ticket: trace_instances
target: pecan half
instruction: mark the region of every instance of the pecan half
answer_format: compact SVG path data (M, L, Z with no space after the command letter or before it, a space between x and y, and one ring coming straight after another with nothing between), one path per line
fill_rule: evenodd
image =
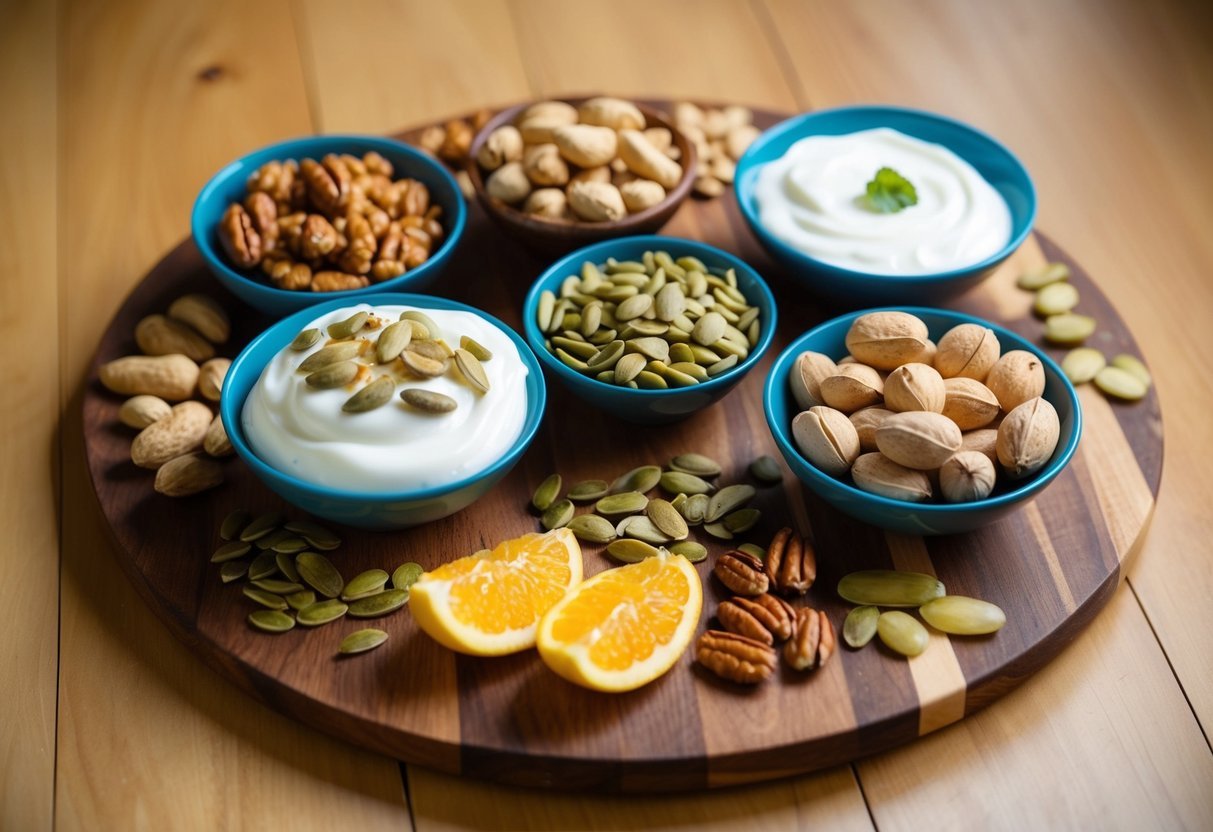
M242 268L249 268L258 264L263 254L261 237L255 229L251 217L240 203L232 203L225 212L220 222L219 231L220 242L224 250L235 265Z
M718 607L717 616L726 630L749 637L769 645L777 641L784 641L791 637L794 625L795 612L787 602L771 594L763 594L753 598L739 597L724 602Z
M374 151L370 151L363 155L363 162L368 172L372 174L377 174L389 178L393 176L394 170L392 163L380 154Z
M339 262L343 271L356 274L365 274L370 272L377 247L376 238L366 217L356 213L349 213L345 233L348 239L348 245Z
M299 165L302 178L306 186L307 195L316 206L330 214L335 214L342 200L343 195L339 184L333 177L330 171L324 166L312 159L304 158Z
M797 670L809 670L822 666L833 653L836 645L836 636L832 625L824 612L802 607L796 611L795 633L791 639L785 644L783 654L788 665Z
M277 206L273 198L267 193L260 191L255 191L248 194L244 202L244 206L252 221L254 227L257 231L268 249L273 247L272 243L276 241L279 231L277 220L278 216Z
M279 288L296 291L309 289L312 281L312 269L305 263L290 263L290 267L284 276L275 281Z
M430 196L427 185L415 179L407 179L399 183L400 187L398 193L400 216L424 216L430 207Z
M303 224L299 238L299 250L303 258L310 260L323 257L334 251L338 244L338 231L325 217L319 214L309 214Z
M717 630L708 630L699 639L696 651L696 659L708 669L718 676L740 684L756 684L770 677L776 669L777 655L772 647L741 635Z
M804 595L815 580L817 568L814 548L808 540L794 534L790 528L784 527L777 532L768 548L765 569L771 585L786 594Z
M364 287L369 285L369 280L365 276L349 274L337 271L320 271L314 275L310 287L312 291L319 292L338 291Z
M763 571L762 562L755 557L739 550L733 550L720 555L715 564L713 571L717 578L729 589L741 596L756 596L767 592L769 585L768 577Z

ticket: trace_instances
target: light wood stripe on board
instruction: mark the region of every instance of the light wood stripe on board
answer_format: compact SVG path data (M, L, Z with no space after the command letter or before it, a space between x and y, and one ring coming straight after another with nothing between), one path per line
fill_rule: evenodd
M1071 613L1078 607L1068 581L1061 566L1059 558L1040 510L1035 501L1030 501L1022 510L1022 514L1033 534L1055 584L1067 614Z

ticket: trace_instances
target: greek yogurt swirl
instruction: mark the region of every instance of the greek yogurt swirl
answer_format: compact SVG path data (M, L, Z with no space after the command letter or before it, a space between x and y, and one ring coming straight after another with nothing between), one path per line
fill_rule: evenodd
M776 238L824 262L867 273L907 276L953 270L973 265L999 252L1011 239L1011 215L1005 200L970 164L945 147L920 140L886 127L843 135L806 137L793 144L783 156L761 167L754 188L760 222ZM916 186L918 203L894 213L878 213L865 204L866 185L881 167L891 167Z
M400 313L414 308L432 318L449 344L457 348L460 336L467 335L492 352L492 358L482 363L491 387L482 395L449 372L437 378L419 379L406 375L398 359L387 365L370 365L371 378L390 372L400 383L390 403L366 413L344 413L341 406L363 384L327 390L310 389L297 369L300 363L327 343L325 337L302 353L284 347L266 366L243 406L242 423L248 442L259 458L276 469L315 484L365 493L393 493L449 485L484 470L506 454L521 433L527 414L526 378L528 371L513 341L492 323L471 312L394 305L374 306L361 304L328 312L304 327L321 329L363 310L382 320L384 326L399 319ZM410 386L450 396L458 405L451 413L431 414L412 409L400 400L398 392ZM381 329L359 334L373 341Z

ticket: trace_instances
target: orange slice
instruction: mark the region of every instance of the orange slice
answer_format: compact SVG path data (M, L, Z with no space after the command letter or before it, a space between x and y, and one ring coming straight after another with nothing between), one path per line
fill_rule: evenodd
M446 564L422 576L410 589L409 607L421 629L447 648L467 654L489 656L517 652L535 645L536 626L543 615L583 578L580 546L571 530L561 529L545 534L528 534Z
M545 615L539 625L537 644L541 658L555 672L574 683L600 691L619 692L636 689L668 671L688 647L698 622L702 606L702 585L696 570L684 556L664 554L600 573L577 586Z

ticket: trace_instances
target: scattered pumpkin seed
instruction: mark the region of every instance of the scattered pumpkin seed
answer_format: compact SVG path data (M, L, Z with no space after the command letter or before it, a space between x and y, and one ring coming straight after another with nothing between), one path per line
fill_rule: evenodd
M1045 317L1069 312L1078 304L1080 297L1077 289L1071 284L1067 282L1056 282L1046 285L1037 292L1034 303L1034 310L1040 315Z
M247 573L248 569L248 563L241 561L229 561L223 563L220 569L220 575L222 582L226 584L244 577Z
M377 363L386 364L396 359L410 343L413 333L411 322L403 321L398 321L384 327L377 340L375 350Z
M294 610L298 611L316 602L316 595L313 591L307 590L303 590L286 596L286 600L289 607Z
M288 531L282 528L278 528L254 541L254 545L260 550L271 550L282 541L290 539L293 535Z
M278 570L276 559L276 553L266 551L259 554L252 562L249 567L248 574L250 580L261 580L269 578L276 574Z
M684 493L690 496L710 493L713 489L710 483L695 475L679 471L668 471L661 474L659 482L662 489L672 495Z
M283 514L279 511L271 511L260 515L247 524L240 534L240 540L247 542L254 541L274 531L283 521Z
M610 487L605 480L588 480L576 484L568 492L568 498L575 502L588 502L597 500L607 495Z
M707 511L704 517L705 522L713 523L747 504L757 493L755 488L747 484L733 484L723 488L711 497Z
M649 517L642 515L637 515L630 518L624 533L627 537L640 540L655 545L663 545L671 542L672 538L655 525Z
M372 569L361 573L347 582L341 594L341 600L346 601L354 601L383 591L389 578L388 573L381 569Z
M377 617L388 614L403 607L407 603L409 596L409 590L391 589L368 597L360 599L349 604L348 614L352 617L359 618L368 618Z
M296 567L303 581L309 585L321 595L330 598L338 597L344 587L344 581L335 566L325 556L312 552L302 552L296 558Z
M706 547L699 543L694 541L684 540L675 543L669 547L670 553L681 555L687 558L691 563L698 563L706 560L708 553Z
M1088 337L1093 334L1096 328L1096 322L1094 318L1074 313L1063 313L1048 317L1045 322L1045 328L1044 337L1051 343L1062 345L1079 345Z
M1125 354L1120 354L1111 360L1111 365L1125 371L1136 377L1148 388L1152 385L1152 377L1149 371L1144 364L1137 358L1131 355Z
M733 539L734 535L722 521L716 521L718 522L706 523L703 526L704 530L715 538L723 540L729 540Z
M341 640L339 647L339 653L345 655L353 655L367 652L383 644L388 638L388 634L381 630L368 628L352 632Z
M310 627L314 627L329 623L344 616L348 610L348 605L335 599L315 602L297 612L297 619L299 624Z
M892 570L867 570L846 574L839 582L837 589L839 596L853 604L883 607L919 607L931 600L946 594L945 585L934 576L915 572Z
M399 320L404 321L412 321L421 324L427 333L424 336L420 335L415 328L414 337L422 340L426 340L430 339L437 340L443 337L441 330L435 322L426 314L418 310L407 310L399 315Z
M236 540L224 544L217 549L210 558L211 563L222 563L242 557L248 553L252 548L252 544L242 541Z
M342 406L343 413L360 413L372 411L388 403L392 398L395 391L395 381L390 375L381 375L363 387L351 396Z
M393 588L404 590L408 590L415 583L419 580L424 573L424 569L420 564L413 562L406 562L400 566L393 572L391 580Z
M429 413L448 413L457 409L458 404L455 399L444 394L419 388L407 388L401 391L400 397L405 403L414 408Z
M268 548L276 553L287 554L295 554L308 548L308 543L304 538L296 536L291 536L288 531L287 536L274 541L274 543Z
M699 525L703 523L708 507L711 498L705 494L694 494L686 497L685 501L681 506L680 511L686 521L691 525Z
M745 552L760 560L765 561L767 552L764 548L752 543L741 543L736 548L740 551Z
M1022 289L1030 291L1038 290L1050 284L1060 281L1068 280L1070 273L1069 267L1063 263L1050 263L1040 268L1022 273L1017 280L1017 286Z
M365 311L358 311L348 318L329 325L327 331L330 338L337 340L343 340L351 338L365 326L369 319L369 314Z
M1094 378L1095 385L1106 394L1118 398L1129 401L1141 400L1149 390L1141 379L1126 370L1116 366L1107 366L1100 370Z
M296 620L284 612L268 609L251 612L248 616L249 623L254 627L260 630L271 633L278 633L285 632L293 628Z
M287 580L296 583L300 582L301 578L294 564L294 560L292 554L284 552L275 552L275 562L279 571L285 576Z
M251 584L258 589L273 593L282 596L286 596L303 590L304 588L301 584L294 582L277 579L267 578L268 579L251 580Z
M882 642L888 647L896 652L909 657L920 655L926 648L929 638L928 632L918 620L901 610L893 610L882 613L877 620L877 631Z
M352 361L343 361L328 365L306 376L305 381L308 386L314 389L333 389L345 386L353 382L359 373L359 365Z
M276 594L246 584L242 588L242 592L244 596L268 609L275 610L283 610L287 609L287 603L284 598Z
M656 528L667 537L674 540L683 540L689 535L689 529L686 521L670 502L662 499L651 499L644 508L646 514Z
M870 642L877 632L877 623L880 616L879 609L874 606L866 605L853 608L848 614L844 622L843 631L843 637L846 644L855 649L861 648Z
M299 352L305 351L314 345L321 337L321 331L317 328L310 328L302 331L295 337L289 346L289 349Z
M768 455L762 455L753 460L749 467L750 474L763 485L776 485L782 483L782 469L779 463L772 457Z
M563 499L554 503L543 512L541 519L544 528L550 531L566 526L574 516L574 507L571 501L567 499Z
M727 529L734 534L742 534L753 528L761 518L761 511L751 508L743 508L725 515L722 521Z
M1081 347L1070 351L1062 361L1062 368L1068 379L1075 384L1080 384L1092 381L1097 373L1107 365L1106 358L1099 350L1087 347Z
M299 372L308 373L313 373L327 366L344 361L348 361L358 356L363 348L362 342L341 342L339 343L331 344L308 356L297 368Z
M251 515L245 509L235 509L228 514L221 523L220 530L220 537L226 541L230 541L238 539L241 533L248 525L251 521Z
M562 485L562 477L558 474L551 474L538 486L532 496L531 503L534 508L539 511L546 511L558 499Z
M308 519L287 521L284 528L301 536L314 547L323 550L331 550L337 548L342 541L331 531Z
M659 555L659 549L643 541L636 539L625 538L613 541L607 546L606 551L612 558L624 563L637 563L648 558Z
M606 516L629 515L644 511L649 501L645 495L638 491L627 491L619 493L612 494L602 498L595 503L595 511L600 514Z
M467 335L460 336L460 347L466 350L483 363L492 359L493 355L491 351Z
M683 453L670 460L669 468L674 471L678 471L704 478L712 478L721 474L722 469L718 462L704 455L696 453Z
M578 539L586 542L598 544L608 543L616 538L615 527L611 522L596 514L583 514L575 517L568 523L568 527Z
M609 489L610 494L632 491L643 494L648 492L659 483L662 473L661 469L654 465L645 465L633 469L618 477L611 485Z
M996 632L1006 623L1005 612L995 604L983 600L962 596L944 596L930 601L919 608L919 613L926 622L941 632L958 635L982 635Z
M468 383L481 394L487 393L490 388L490 382L481 362L468 350L460 348L455 351L455 363Z

